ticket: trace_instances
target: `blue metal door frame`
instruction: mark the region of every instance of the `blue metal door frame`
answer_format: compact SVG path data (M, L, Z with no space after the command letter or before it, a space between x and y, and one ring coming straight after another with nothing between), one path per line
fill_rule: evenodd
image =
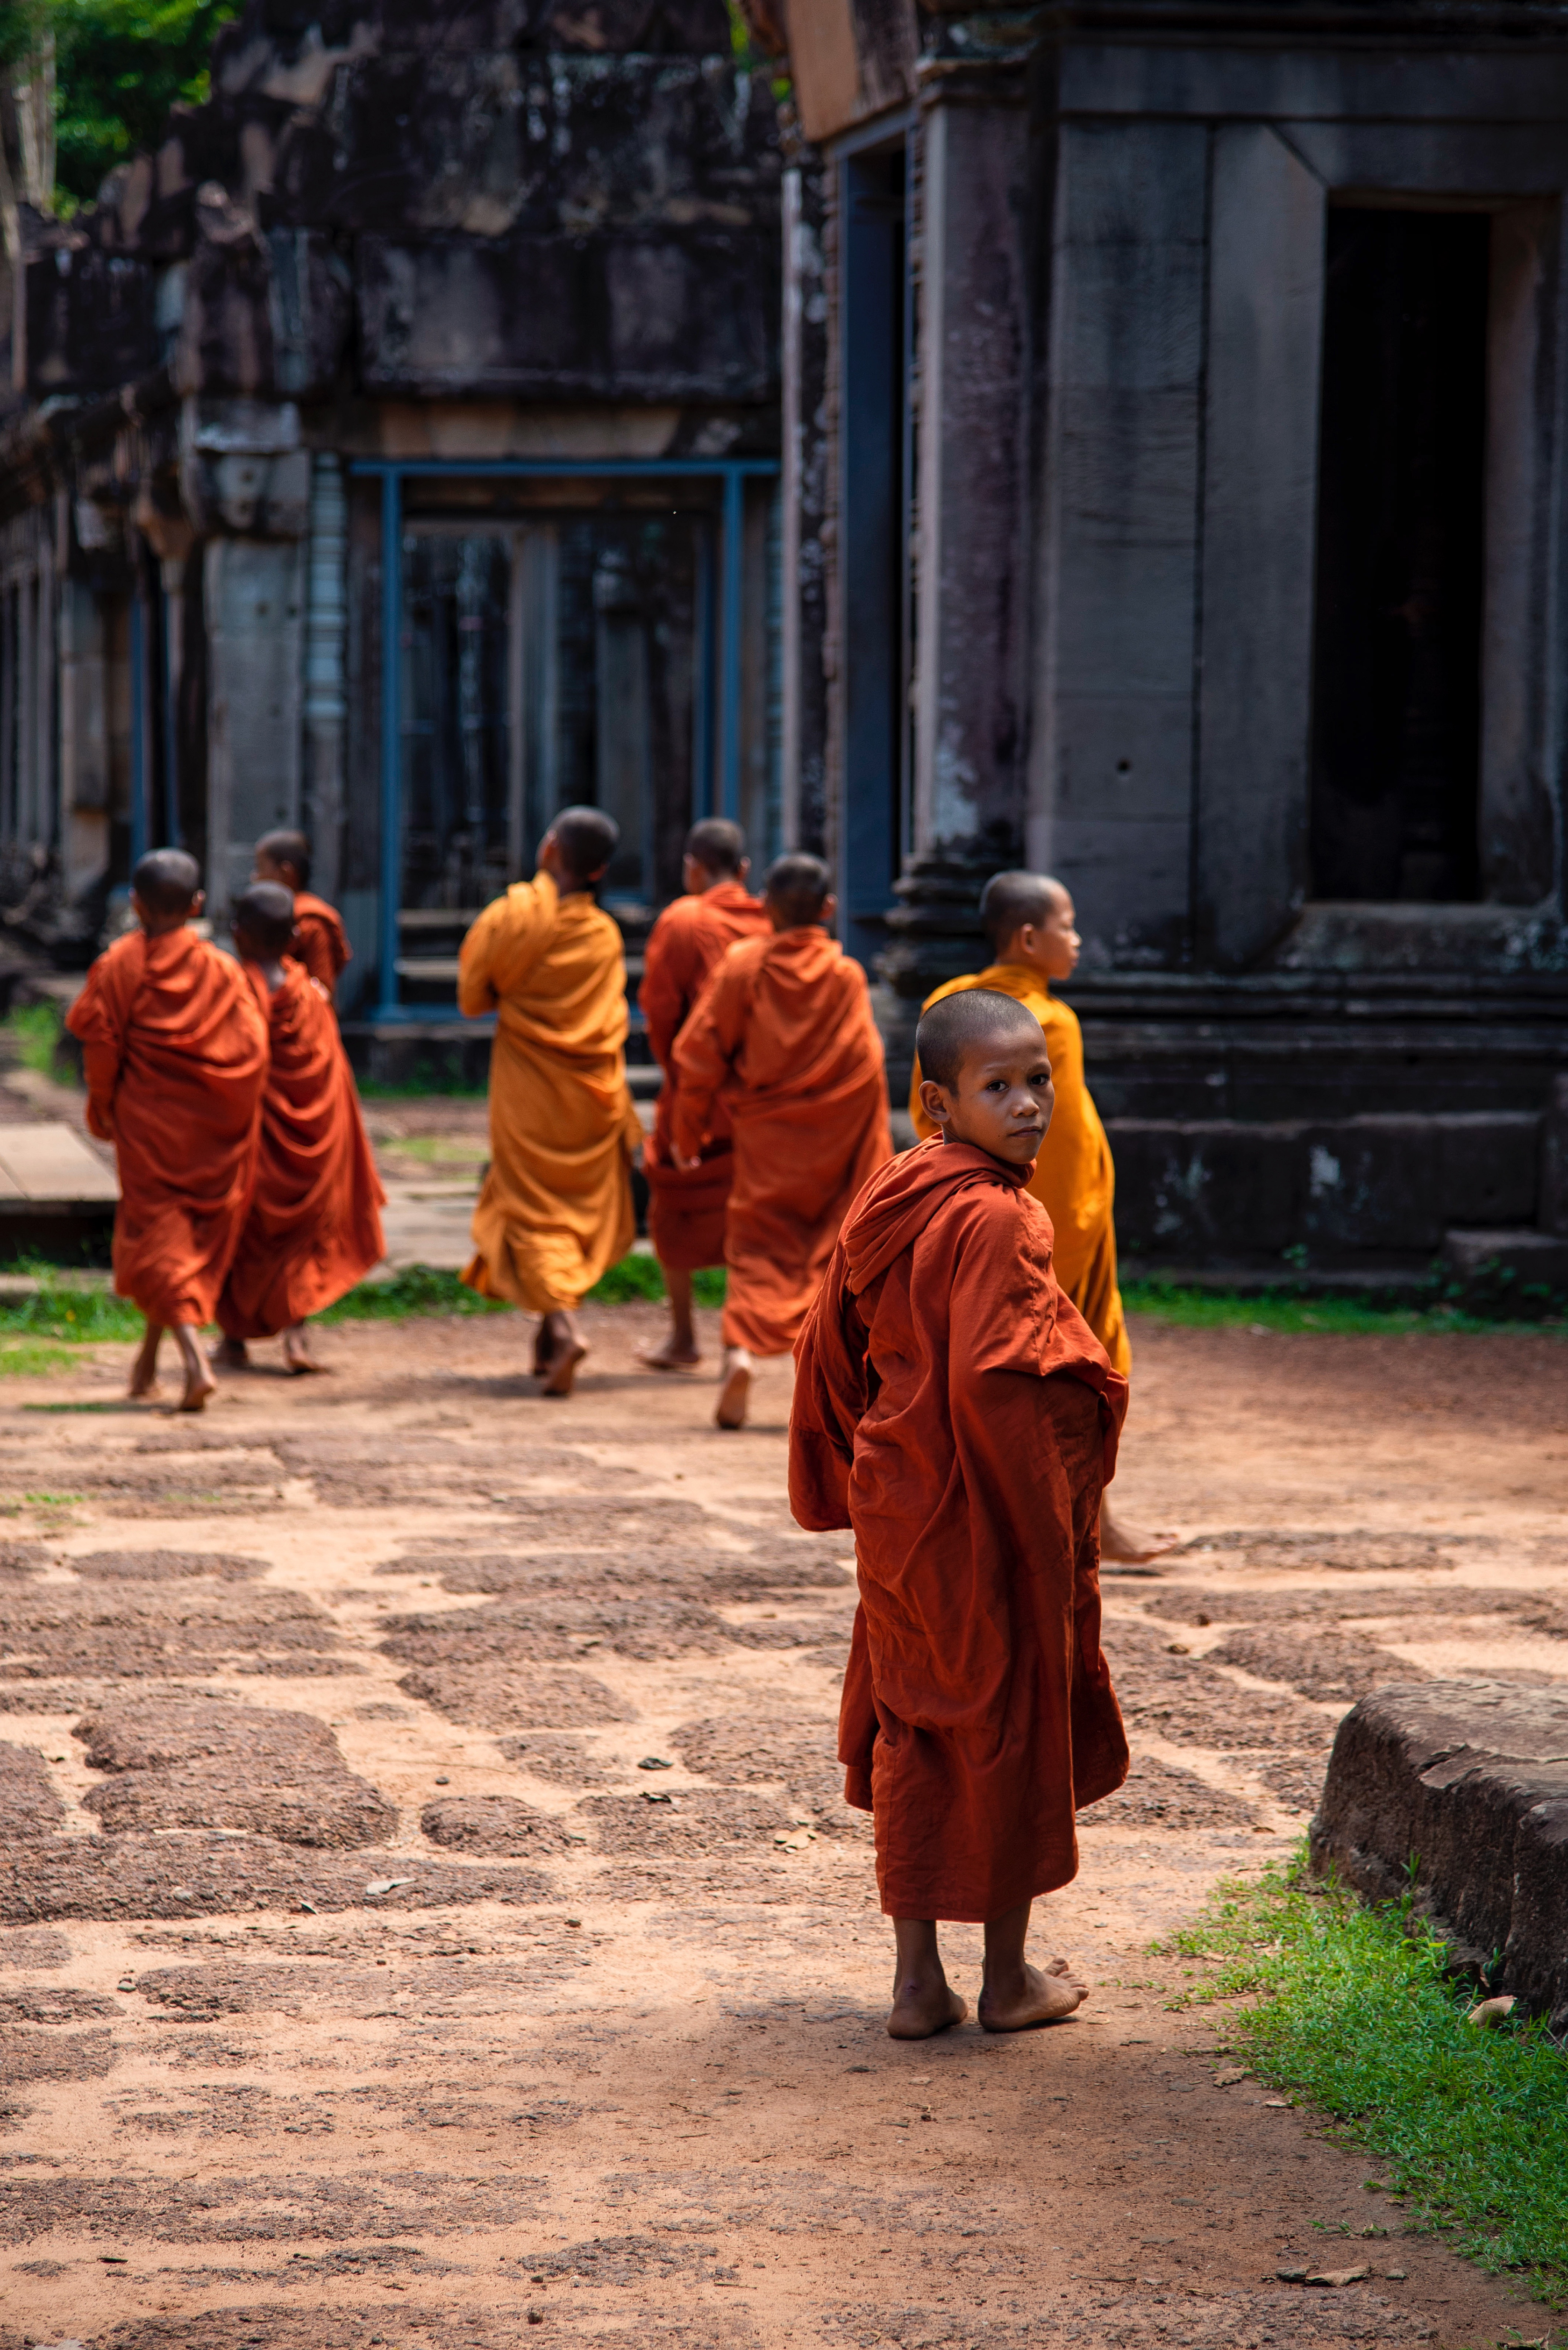
M778 474L776 460L683 458L578 462L561 460L356 460L349 469L356 475L379 478L381 484L382 657L380 798L381 845L379 938L380 1002L373 1016L381 1022L428 1019L441 1014L440 1005L405 1006L397 1000L398 911L400 893L402 786L401 682L403 483L409 479L716 480L722 484L720 592L717 615L719 700L718 813L738 818L740 805L744 483ZM703 732L712 666L705 646L701 649L697 719Z

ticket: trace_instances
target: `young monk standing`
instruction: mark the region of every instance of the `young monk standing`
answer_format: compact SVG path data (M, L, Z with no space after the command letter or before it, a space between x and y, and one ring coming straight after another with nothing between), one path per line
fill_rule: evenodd
M981 913L995 958L988 970L949 982L926 999L925 1012L960 990L986 989L1012 996L1037 1018L1046 1036L1056 1105L1029 1188L1045 1208L1054 1231L1054 1275L1124 1378L1130 1373L1131 1351L1118 1284L1114 1216L1115 1170L1107 1137L1085 1083L1082 1030L1075 1012L1051 995L1050 983L1071 977L1082 949L1072 899L1063 884L1045 875L1008 870L992 877L981 896ZM1120 1562L1146 1562L1171 1546L1176 1537L1145 1532L1117 1518L1106 1495L1100 1529L1101 1557ZM918 1134L927 1139L937 1130L922 1106L922 1066L916 1056L909 1108Z
M770 934L772 926L763 903L745 890L749 862L741 828L725 818L709 818L693 827L687 837L683 873L686 893L661 912L648 939L639 997L653 1054L664 1076L653 1133L644 1143L644 1167L649 1188L649 1232L668 1287L671 1314L671 1331L659 1347L643 1351L642 1359L656 1369L687 1368L700 1360L692 1315L692 1274L723 1263L725 1218L733 1165L730 1122L722 1099L715 1098L710 1113L711 1125L695 1169L676 1163L672 1140L680 1078L672 1058L675 1040L710 973L729 946L745 938Z
M490 1079L492 1161L472 1221L476 1253L462 1278L483 1295L506 1300L543 1316L534 1367L549 1397L569 1396L576 1367L587 1352L575 1314L582 1297L630 1247L635 1235L628 1162L642 1134L626 1082L623 1047L628 1026L621 932L593 895L619 839L616 823L598 809L580 806L561 812L541 843L535 879L515 884L478 918L462 943L458 999L466 1015L499 1011Z
M1127 1746L1101 1648L1096 1523L1126 1404L1127 1384L1054 1279L1050 1222L1027 1186L1052 1118L1052 1074L1038 1021L1009 995L977 989L939 1003L919 1022L923 1108L940 1134L877 1173L854 1203L799 1344L790 1452L790 1503L798 1523L814 1531L854 1527L860 1595L839 1718L847 1802L873 1813L881 1907L894 1920L898 1966L889 2033L921 2038L961 2021L968 2010L946 1981L937 1940L940 1919L983 1922L986 1951L978 2020L1004 2032L1059 2022L1086 1997L1086 1985L1059 1959L1042 1971L1024 1960L1031 1902L1076 1875L1075 1810L1116 1790L1127 1773Z
M874 1024L864 972L826 931L836 911L826 867L815 857L790 854L776 860L767 877L765 905L771 931L732 947L713 972L673 1048L679 1080L673 1141L680 1163L692 1168L718 1115L727 1111L733 1131L733 1174L724 1232L728 1278L717 1423L730 1430L744 1425L754 1357L782 1355L793 1347L850 1203L867 1177L892 1154L881 1039Z
M317 982L330 1004L335 1004L337 983L352 955L341 917L329 902L310 891L311 862L309 847L303 833L277 829L258 841L254 857L254 879L280 886L292 893L296 931L285 959L297 962Z
M116 1292L137 1304L148 1324L129 1390L134 1398L155 1394L157 1356L164 1328L172 1328L185 1374L181 1409L198 1412L216 1385L196 1337L213 1315L241 1233L255 1177L262 1099L268 1065L267 1023L243 968L189 927L203 905L196 862L182 851L163 848L140 858L133 871L131 902L139 925L97 959L66 1024L83 1045L89 1130L115 1144L121 1191L112 1246Z
M217 1318L224 1336L212 1358L222 1367L245 1367L248 1340L283 1334L285 1364L294 1375L320 1369L309 1348L305 1320L347 1293L385 1253L379 1211L385 1199L364 1127L354 1080L329 1003L319 984L296 962L285 961L296 921L289 891L275 883L253 883L235 904L234 943L269 1021L270 1066L263 1103L260 1153L254 1195L217 1305Z

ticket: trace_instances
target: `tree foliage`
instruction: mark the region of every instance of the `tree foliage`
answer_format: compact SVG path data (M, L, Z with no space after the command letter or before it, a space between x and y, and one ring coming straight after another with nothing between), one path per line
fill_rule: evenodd
M40 0L32 12L12 1L15 16L31 14L54 29L57 47L57 180L64 211L94 200L105 174L140 149L158 143L170 108L177 102L199 103L208 96L210 52L214 33L238 11L234 0Z

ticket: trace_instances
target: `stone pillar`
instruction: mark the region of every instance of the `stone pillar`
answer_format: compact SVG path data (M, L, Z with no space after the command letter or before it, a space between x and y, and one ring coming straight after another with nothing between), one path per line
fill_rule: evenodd
M345 769L348 510L340 460L334 452L316 452L311 468L304 683L303 808L305 828L312 843L314 885L327 898L337 898L343 882L342 835L346 816Z
M916 377L918 380L913 850L887 921L892 942L878 962L884 991L880 1008L895 1105L906 1086L920 998L940 981L985 959L976 900L986 876L1020 859L1023 843L1028 724L1028 586L1031 494L1028 413L1033 330L1030 144L1023 74L1016 60L979 68L938 58L922 67Z
M828 340L823 227L825 202L824 172L814 156L806 154L787 168L783 180L784 295L783 338L783 828L786 847L821 854L826 837L827 683L824 657L827 619L824 536L829 445L826 408Z
M249 881L254 842L268 829L298 824L300 805L303 548L301 542L219 537L207 545L203 577L208 657L208 827L206 883L212 920L224 925L233 899Z

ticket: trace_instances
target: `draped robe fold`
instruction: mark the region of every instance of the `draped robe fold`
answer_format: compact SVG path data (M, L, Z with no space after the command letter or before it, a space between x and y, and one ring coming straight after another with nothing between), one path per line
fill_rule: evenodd
M118 940L93 964L66 1024L82 1043L90 1131L115 1143L121 1192L112 1244L116 1292L132 1300L152 1324L208 1324L240 1238L255 1178L263 1094L268 1066L268 1025L241 965L185 926L151 939L140 930Z
M340 915L331 904L310 891L296 891L294 900L296 930L286 958L300 965L322 988L329 1003L335 1003L337 982L353 955Z
M734 1167L726 1220L727 1294L722 1323L723 1342L767 1357L792 1348L832 1252L843 1217L863 1183L892 1153L881 1040L873 1022L864 972L821 928L814 926L749 940L732 947L711 974L673 1049L680 1081L673 1137L683 1156L694 1155L722 1102L732 1126Z
M1131 1352L1118 1284L1114 1215L1115 1171L1108 1139L1085 1082L1082 1029L1075 1012L1049 994L1047 983L1027 966L1002 964L946 983L925 1000L922 1012L953 993L972 988L992 989L1013 997L1039 1020L1046 1038L1055 1095L1054 1116L1029 1188L1047 1211L1054 1232L1054 1276L1124 1377L1130 1370ZM919 1101L921 1072L917 1057L911 1080L909 1111L922 1140L938 1132Z
M572 1307L630 1247L635 1235L628 1162L642 1133L626 1082L623 1047L628 1027L624 954L619 929L586 891L561 896L553 877L541 870L532 882L518 882L480 915L462 943L458 997L464 1014L498 1013L490 1080L491 1164L472 1223L476 1253L462 1277L475 1291L538 1313Z
M283 982L270 995L255 966L246 966L268 1018L272 1056L263 1102L258 1171L253 1201L217 1307L217 1320L228 1336L243 1340L274 1336L337 1301L385 1254L379 1210L385 1199L365 1129L356 1087L331 1006L317 983L296 963L286 963Z
M679 898L659 915L647 941L639 999L651 1049L663 1075L653 1131L644 1144L643 1164L649 1189L649 1233L659 1262L674 1270L691 1271L723 1263L726 1210L733 1169L732 1124L723 1099L715 1097L699 1166L689 1170L674 1164L673 1137L680 1077L673 1057L674 1043L711 972L731 944L748 937L766 935L771 927L764 907L738 882L722 882L704 893Z
M839 1750L848 1803L873 1813L882 1908L896 1918L983 1921L1071 1880L1078 1866L1074 1810L1114 1792L1127 1773L1127 1744L1101 1646L1096 1514L1126 1407L1127 1385L1053 1276L1050 1219L1023 1186L1026 1174L971 1146L929 1141L902 1157L868 1183L849 1214L800 1341L790 1440L790 1501L796 1521L808 1530L854 1529L860 1596L841 1702Z

